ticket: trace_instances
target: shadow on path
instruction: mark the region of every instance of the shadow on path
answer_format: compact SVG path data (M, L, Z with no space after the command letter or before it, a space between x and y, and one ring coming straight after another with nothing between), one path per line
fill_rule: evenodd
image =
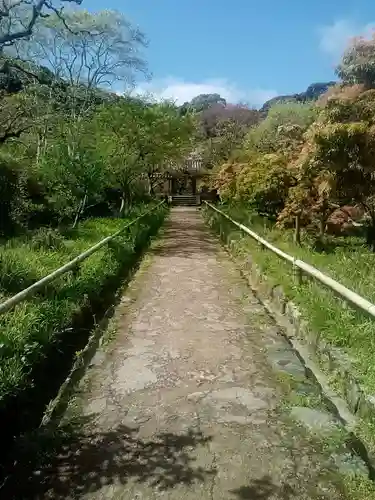
M241 500L268 500L275 497L275 494L279 500L291 500L296 498L294 490L289 485L285 484L281 486L276 485L272 482L272 478L268 476L265 476L260 479L254 480L249 486L243 486L238 489L229 492Z
M213 255L217 254L217 245L215 240L211 237L209 232L203 231L201 227L197 226L196 222L193 223L188 220L183 220L183 224L178 220L176 221L172 219L167 222L165 228L165 237L162 244L156 246L150 250L150 254L168 257L196 258L198 254L202 256Z
M33 499L51 498L55 499L78 498L87 493L93 493L108 485L124 485L130 480L141 483L145 483L160 490L168 490L179 484L191 485L195 482L204 482L206 478L216 474L215 468L206 469L195 465L195 459L192 452L198 446L206 445L212 438L201 435L202 433L190 430L184 434L160 433L150 440L144 440L138 437L138 429L130 428L124 425L119 426L107 432L81 433L67 429L60 429L43 436L35 436L34 445L30 441L23 445L23 455L27 454L27 462L31 465L26 477L19 478L0 492L9 499ZM41 443L43 443L43 451L41 456Z

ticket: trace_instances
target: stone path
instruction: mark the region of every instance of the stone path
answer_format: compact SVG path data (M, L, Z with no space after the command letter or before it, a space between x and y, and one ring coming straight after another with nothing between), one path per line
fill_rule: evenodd
M149 252L148 261L121 302L116 313L117 332L109 347L96 355L95 364L89 371L81 399L85 421L81 434L60 452L47 475L40 480L43 486L35 498L140 499L226 500L235 499L270 500L337 499L346 498L341 491L339 475L332 471L328 457L287 417L282 405L284 388L275 373L268 351L270 345L280 350L277 328L241 280L231 261L205 226L198 210L190 208L172 209L161 239Z

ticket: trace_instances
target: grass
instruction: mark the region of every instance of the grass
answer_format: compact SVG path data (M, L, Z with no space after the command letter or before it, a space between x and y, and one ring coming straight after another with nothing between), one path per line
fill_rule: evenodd
M305 280L301 286L297 286L293 276L291 266L266 249L261 249L256 241L245 235L227 220L207 208L205 213L211 226L227 238L236 239L236 244L231 248L241 263L249 255L271 283L282 285L286 295L296 303L304 318L312 329L317 332L328 344L344 353L348 371L352 370L367 396L375 393L375 322L363 313L355 310L336 297L333 293L313 280ZM282 231L241 207L222 207L233 219L243 223L283 250L313 265L371 301L375 302L375 254L369 251L359 238L338 238L329 242L329 252L319 252L315 250L312 240L305 235L302 246L298 246L293 243L291 231ZM372 449L375 453L375 435L371 430L375 428L375 418L368 417L361 423L358 433L370 441Z
M138 255L158 229L164 218L166 209L161 206L83 262L76 275L68 273L59 278L29 299L21 303L12 310L0 316L0 413L2 420L15 425L14 420L27 420L32 410L35 393L42 394L51 383L50 379L58 376L60 365L71 364L75 351L83 347L95 320L95 314L120 285L126 273L134 264ZM0 296L2 300L15 294L67 262L105 237L111 235L148 208L136 206L125 219L92 219L82 222L77 229L61 232L45 229L9 241L0 247ZM22 403L27 410L21 411Z
M302 246L296 245L293 241L293 231L276 228L271 222L238 206L224 208L232 218L243 223L286 252L290 253L316 267L369 300L375 303L375 253L370 251L363 238L357 237L327 237L324 246L320 252L316 250L315 238L306 233L302 233Z
M353 371L356 378L367 395L375 393L375 365L373 361L375 350L375 322L363 314L347 306L330 291L312 280L305 280L301 286L296 285L290 265L269 251L261 248L253 239L245 235L226 219L208 209L204 209L205 216L212 228L219 233L225 241L236 240L236 244L231 247L234 256L241 264L250 254L252 259L272 284L280 284L288 297L294 301L311 328L318 333L329 344L345 353L350 361L347 368ZM305 234L302 241L302 246L294 245L292 231L276 229L273 224L239 206L219 207L235 220L243 223L284 251L309 263L374 303L375 301L375 254L371 252L360 238L337 238L328 240L326 251L317 251L312 238ZM361 500L375 498L374 482L361 475L346 474L344 478L345 490L350 499ZM325 406L319 395L305 396L293 393L294 382L286 378L281 383L291 396L285 401L286 408L294 404L316 408ZM359 419L355 434L366 443L372 457L375 453L375 417L369 415ZM342 434L323 441L328 453L333 453L342 442ZM336 389L342 390L334 374L328 373ZM328 367L322 366L326 372Z

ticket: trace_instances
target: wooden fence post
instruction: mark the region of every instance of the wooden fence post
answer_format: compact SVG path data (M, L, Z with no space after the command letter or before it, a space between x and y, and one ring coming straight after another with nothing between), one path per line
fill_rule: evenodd
M299 287L302 283L302 271L294 262L293 265L293 273L295 282Z
M295 217L295 227L294 238L294 242L299 245L301 244L300 231L300 214L297 214Z

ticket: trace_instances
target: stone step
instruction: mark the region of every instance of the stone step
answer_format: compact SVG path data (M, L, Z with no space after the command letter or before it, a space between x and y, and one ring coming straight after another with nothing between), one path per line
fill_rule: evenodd
M200 197L195 195L176 195L172 196L172 205L187 206L196 206L200 204Z

